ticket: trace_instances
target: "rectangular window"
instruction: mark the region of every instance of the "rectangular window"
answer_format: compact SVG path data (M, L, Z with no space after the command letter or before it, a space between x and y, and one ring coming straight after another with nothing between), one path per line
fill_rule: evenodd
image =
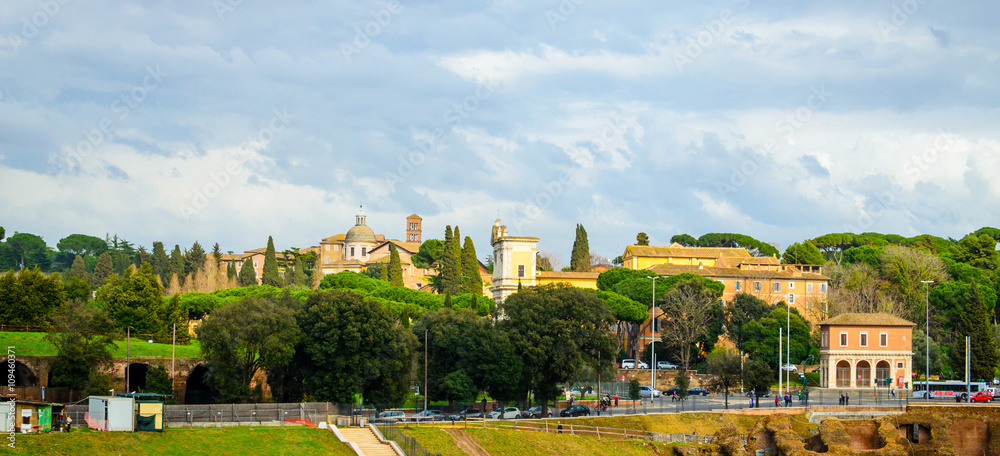
M760 281L755 281L753 284L753 291L759 292L762 290L762 286Z
M823 348L828 348L829 342L829 333L827 332L823 332L822 335L822 340L821 344Z
M879 337L879 343L880 347L887 347L888 343L888 336L887 332L880 332Z
M806 292L809 294L813 293L813 284L811 283L807 283L806 286Z
M524 276L524 269L525 269L524 265L518 265L518 276L519 278L523 278Z
M339 251L339 245L334 245L334 249L332 250L336 251Z
M845 348L848 344L848 336L846 332L841 332L840 335L840 346Z
M789 282L788 284L788 288L790 289L794 289L795 283L793 282Z
M366 256L367 254L367 247L365 247L363 246L361 250L361 256Z
M903 369L902 368L904 367L904 363L902 362L898 362L897 364L897 368Z
M350 255L351 257L355 256L355 249L356 248L352 247L350 249Z
M742 281L738 280L737 279L734 283L734 287L735 291L741 291L742 289Z
M259 262L255 261L253 262L253 266L255 269L258 268L258 263Z
M773 291L775 292L779 292L781 291L780 282L776 282L774 283L773 284Z
M827 284L823 283L821 283L820 286L820 292L822 293L826 293L827 291Z
M866 332L861 332L859 341L861 347L867 347L868 345L868 333Z
M326 245L325 246L325 250L328 251L330 250L330 245L328 244Z
M331 258L329 257L325 257L325 263L327 264L331 263Z
M788 304L794 304L795 297L794 293L790 293L788 296Z

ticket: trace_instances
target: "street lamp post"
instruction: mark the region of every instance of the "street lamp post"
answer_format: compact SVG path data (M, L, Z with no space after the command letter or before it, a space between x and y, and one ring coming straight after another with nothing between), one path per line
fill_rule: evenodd
M646 278L652 279L653 287L652 299L650 312L651 314L651 328L652 332L651 345L651 390L655 390L656 382L656 369L655 346L656 328L655 305L655 284L656 276ZM653 395L651 391L650 398L652 399Z
M935 282L931 280L922 281L920 282L925 284L925 344L926 342L925 351L925 402L929 402L930 393L929 384L929 304L929 284Z

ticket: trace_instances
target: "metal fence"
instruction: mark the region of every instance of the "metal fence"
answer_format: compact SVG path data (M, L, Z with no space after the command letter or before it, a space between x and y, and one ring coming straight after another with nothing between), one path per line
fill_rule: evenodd
M376 423L376 426L387 440L395 441L407 456L443 456L439 453L432 453L427 451L418 443L416 439L404 435L396 423Z

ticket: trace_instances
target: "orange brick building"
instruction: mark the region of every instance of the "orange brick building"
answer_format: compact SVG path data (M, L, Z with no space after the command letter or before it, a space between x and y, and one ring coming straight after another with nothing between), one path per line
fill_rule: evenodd
M912 334L915 324L904 319L885 313L866 314L846 313L820 322L820 344L821 388L863 388L892 386L896 388L911 388L912 364ZM885 382L888 377L892 382Z

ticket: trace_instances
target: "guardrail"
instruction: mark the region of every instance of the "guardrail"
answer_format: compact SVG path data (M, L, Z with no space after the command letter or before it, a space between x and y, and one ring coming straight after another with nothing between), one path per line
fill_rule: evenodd
M426 451L414 438L404 435L396 423L376 423L375 425L385 438L388 440L394 441L407 456L443 456L439 453L431 453Z

